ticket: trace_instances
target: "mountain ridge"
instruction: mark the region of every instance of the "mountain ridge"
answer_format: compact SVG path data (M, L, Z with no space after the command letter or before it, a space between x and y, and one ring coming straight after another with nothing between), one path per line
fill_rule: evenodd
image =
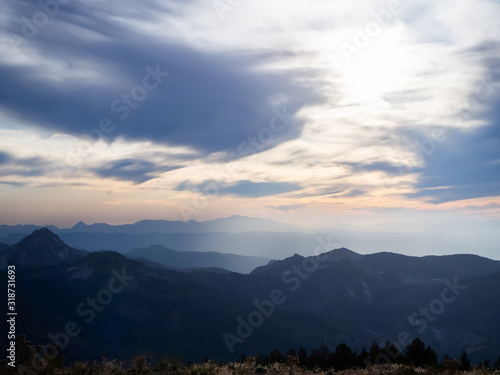
M41 228L22 239L19 243L13 245L1 251L0 256L0 266L3 267L10 263L15 263L17 268L39 267L56 265L64 262L82 257L88 252L73 248L67 245L55 234L47 228Z
M228 253L208 252L180 251L170 249L160 245L152 245L147 248L138 249L134 249L124 254L126 256L132 259L142 258L151 261L159 263L169 267L185 269L192 268L208 268L215 267L224 269L235 272L248 273L260 265L270 262L268 258L257 257L253 256L246 256Z
M358 254L344 247L308 257L297 254L280 260L270 261L247 275L217 269L178 270L152 267L112 251L79 254L75 259L51 257L52 264L47 263L25 268L15 287L22 291L15 303L23 314L18 321L18 328L36 342L45 343L47 332L43 328L55 332L62 330L69 320L77 322L84 332L74 339L64 354L71 358L134 355L140 350L157 355L169 354L198 358L206 354L212 357L234 359L242 354L255 355L260 351L286 350L290 347L316 347L323 343L332 348L342 342L355 348L389 340L396 342L402 333L419 337L434 348L439 355L448 354L456 357L464 350L469 351L474 360L492 359L500 354L500 289L491 286L500 285L500 262L472 255L413 257L392 253ZM58 236L46 228L25 237L17 248L30 247L29 253L38 252L53 254L52 250L67 247ZM226 333L237 338L228 347ZM242 326L252 334L241 339ZM101 304L91 310L89 303L97 301ZM260 315L262 322L256 325L251 321ZM122 280L124 288L117 288L116 280ZM0 292L6 293L6 285L1 283ZM44 240L52 246L39 245ZM22 256L13 263L22 262Z
M269 219L263 219L256 217L250 217L238 215L234 215L227 217L204 221L189 220L187 221L155 219L145 219L129 224L114 225L105 223L99 223L87 224L82 221L80 221L70 228L59 228L52 225L43 226L28 224L30 225L0 225L0 233L30 233L34 230L40 229L45 227L58 234L74 232L83 233L127 233L131 234L148 233L208 233L215 232L238 233L251 231L290 232L300 231L299 227L292 225Z

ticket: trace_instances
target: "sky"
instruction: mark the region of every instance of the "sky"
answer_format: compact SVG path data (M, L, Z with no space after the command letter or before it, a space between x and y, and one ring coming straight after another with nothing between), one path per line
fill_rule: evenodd
M500 259L500 1L422 1L190 0L98 1L58 0L18 1L0 3L0 224L52 224L67 228L79 221L121 224L146 219L191 220L203 221L235 214L273 219L314 230L335 232L343 245L360 251L387 250L416 254L469 252Z

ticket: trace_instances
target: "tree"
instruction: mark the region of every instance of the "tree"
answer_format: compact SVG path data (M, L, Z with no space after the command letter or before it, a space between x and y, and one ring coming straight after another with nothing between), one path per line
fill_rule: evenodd
M467 353L464 351L463 351L460 356L460 361L461 363L460 370L465 371L469 371L471 368L470 360L468 357Z
M366 362L369 361L370 355L368 351L366 350L365 346L363 346L359 355L357 356L356 361L356 367L358 368L362 368L366 367Z
M281 352L277 349L275 349L269 354L268 363L283 363L285 362L285 358Z
M330 358L331 358L329 365L335 369L336 371L340 370L344 370L355 367L356 363L356 354L352 352L352 350L344 343L340 343L336 348L335 352L331 354Z
M407 347L405 353L405 361L410 365L417 367L422 367L437 366L437 355L429 346L425 347L425 345L419 338L415 338Z
M438 359L437 355L434 351L430 346L427 346L424 353L424 362L426 367L437 367L438 363Z
M398 347L393 343L388 340L382 351L385 355L384 357L383 355L383 360L389 359L388 360L389 362L398 364L401 363L403 357L401 352L400 352Z
M500 355L497 360L493 366L493 369L496 370L500 370Z
M327 369L328 365L329 350L325 342L323 341L319 348L316 348L312 350L309 356L308 360L308 364L310 368L314 368L317 367L323 369Z
M306 367L307 361L307 351L304 347L300 347L297 353L297 355L299 358L299 366L304 367Z
M374 341L373 342L369 351L369 359L372 365L376 364L379 359L380 352L380 348L378 344Z
M478 367L483 370L489 371L490 369L490 360L486 360L484 361L480 363L479 363Z

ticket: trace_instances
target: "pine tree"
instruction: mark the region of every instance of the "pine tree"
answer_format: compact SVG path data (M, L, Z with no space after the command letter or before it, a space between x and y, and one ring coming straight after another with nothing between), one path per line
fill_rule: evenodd
M493 369L496 370L500 370L500 355L497 360L493 366Z
M365 368L366 366L366 362L369 361L370 355L368 351L366 350L365 346L363 346L359 355L357 356L356 361L356 367L359 368Z
M380 348L378 344L374 341L373 340L372 346L371 346L369 351L370 355L369 359L372 365L376 364L378 360L378 358L380 354Z
M471 370L471 367L470 360L468 357L467 353L464 351L463 351L460 356L461 367L459 368L463 371L467 371Z

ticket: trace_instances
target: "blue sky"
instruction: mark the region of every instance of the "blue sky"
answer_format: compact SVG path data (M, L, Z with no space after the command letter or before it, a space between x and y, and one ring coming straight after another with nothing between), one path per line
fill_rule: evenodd
M31 223L70 226L81 220L88 222L128 223L144 219L205 220L237 214L275 219L312 229L351 233L341 245L368 252L373 233L384 239L376 250L422 253L476 252L495 257L500 238L500 104L500 4L496 1L364 1L344 2L292 0L190 1L110 1L45 0L5 2L0 5L0 220L2 224ZM405 234L428 236L424 245L404 247Z

